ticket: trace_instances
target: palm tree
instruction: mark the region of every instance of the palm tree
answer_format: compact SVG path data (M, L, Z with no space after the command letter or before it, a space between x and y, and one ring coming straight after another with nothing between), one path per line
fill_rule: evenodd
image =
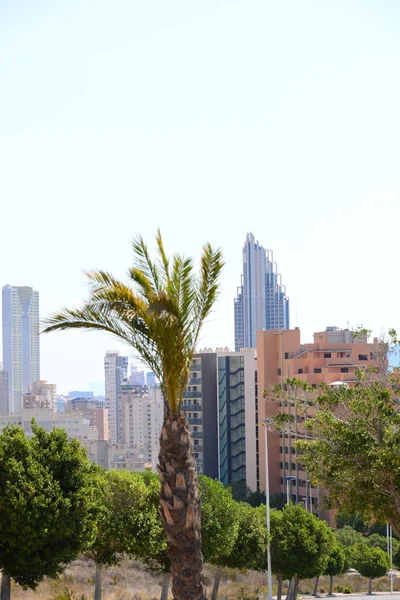
M140 235L133 240L134 266L128 270L136 289L119 281L106 271L94 271L86 273L91 285L91 295L81 308L63 309L46 320L45 332L74 328L102 330L112 333L130 344L144 363L155 373L160 382L165 402L165 416L160 438L159 475L161 482L160 513L163 519L169 546L173 596L175 600L205 600L199 498L194 458L188 422L181 408L184 390L187 383L190 365L203 323L209 314L218 295L219 286L218 281L224 263L221 251L206 243L202 252L199 274L195 274L193 260L176 254L171 261L167 258L160 231L156 235L158 258L152 262L146 243Z

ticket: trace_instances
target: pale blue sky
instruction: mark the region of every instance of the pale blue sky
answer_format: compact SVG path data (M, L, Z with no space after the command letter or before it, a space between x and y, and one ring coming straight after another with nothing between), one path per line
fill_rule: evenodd
M395 0L274 1L262 0L115 0L45 1L0 0L0 195L1 201L0 284L31 285L40 291L42 317L61 306L77 303L86 294L82 268L102 267L123 276L131 261L130 240L137 231L150 240L160 225L168 248L197 256L205 239L223 248L227 262L222 281L222 294L212 321L205 327L202 346L233 345L233 297L240 278L242 247L247 231L252 231L264 246L273 249L291 300L291 323L301 327L304 341L310 341L312 332L328 325L364 324L378 331L389 326L399 327L397 274L400 173L400 7ZM103 334L67 332L42 338L42 375L63 391L87 388L90 381L102 381L104 351L122 346Z

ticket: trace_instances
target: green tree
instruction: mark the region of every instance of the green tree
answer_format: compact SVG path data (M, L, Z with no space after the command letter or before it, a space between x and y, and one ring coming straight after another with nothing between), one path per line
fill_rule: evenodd
M205 561L217 564L221 563L222 557L229 556L233 548L238 535L239 523L239 504L233 499L231 490L218 481L204 476L199 476L199 486L201 505L202 536L204 557ZM218 592L221 571L219 567L216 573L211 600L216 600Z
M327 386L319 392L318 397L309 399L316 409L315 416L305 421L306 432L312 439L299 440L295 445L301 456L301 462L310 473L313 480L329 490L329 505L338 506L351 513L362 514L367 521L390 522L395 532L400 533L400 505L398 498L400 491L400 456L398 449L400 442L400 415L394 387L386 387L379 381L370 381L364 372L360 371L358 384L351 388L345 386L331 387Z
M266 568L266 552L268 540L268 533L266 525L266 508L264 504L257 507L253 507L246 503L242 502L238 504L239 512L239 534L236 538L234 545L229 555L224 558L224 564L233 568L263 570Z
M323 573L327 566L331 548L335 541L335 536L325 522L312 515L300 505L289 504L281 512L273 511L271 515L271 545L272 569L279 579L292 579L290 598L296 598L299 578L311 578Z
M195 275L193 260L176 254L171 261L167 258L160 232L157 234L158 260L152 261L145 241L139 235L133 243L134 263L128 274L136 289L123 283L107 272L95 271L87 274L92 286L90 297L81 308L62 310L48 319L45 332L68 329L89 329L106 331L126 341L141 359L158 377L165 401L165 417L160 440L159 473L162 482L160 504L169 547L174 599L204 600L205 596L200 526L200 507L194 456L188 422L181 410L183 394L187 384L190 365L203 324L210 312L218 295L218 282L223 263L221 251L215 250L208 244L204 246L200 266L200 275Z
M368 527L364 522L361 514L352 514L345 511L341 509L337 513L335 519L337 528L340 529L346 526L350 527L358 532L365 533L368 531Z
M148 507L148 498L147 487L139 474L113 470L100 473L97 479L97 501L99 505L99 509L96 521L96 534L85 554L96 563L95 600L101 600L101 578L103 566L110 566L118 564L124 555L134 556L138 558L152 552L153 547L157 545L156 532L153 524L155 515Z
M347 525L342 528L336 531L336 536L338 540L342 546L347 547L353 546L358 543L362 541L363 538L361 533L355 530L348 525Z
M379 548L369 546L363 542L355 546L354 551L354 563L355 567L361 575L369 579L368 595L372 593L372 579L386 575L390 567L390 562L388 554Z
M329 576L330 580L329 595L331 596L333 593L333 580L334 576L339 575L345 572L347 564L345 551L343 546L338 543L336 543L331 547L327 565L325 569L324 574Z
M93 480L95 468L88 459L86 453L77 440L69 441L66 432L60 429L53 429L49 434L33 423L33 436L28 440L21 427L7 426L0 436L0 565L2 571L1 600L9 600L11 593L10 578L25 588L34 588L45 576L54 577L64 569L65 564L74 559L91 538L94 532L93 523L96 513Z

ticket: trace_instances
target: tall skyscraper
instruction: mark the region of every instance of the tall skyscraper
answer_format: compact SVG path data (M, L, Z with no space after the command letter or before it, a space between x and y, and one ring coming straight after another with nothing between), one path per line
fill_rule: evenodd
M252 233L248 233L243 249L243 273L234 304L235 338L235 351L240 351L241 348L256 348L256 332L263 330L289 329L289 299L286 294L286 289L281 280L281 276L277 271L277 265L273 258L273 252L261 246Z
M8 374L9 404L9 413L20 413L22 400L22 394L28 391L28 386L34 382L40 380L39 320L39 293L30 287L5 285L2 291L3 361L3 368Z
M120 422L119 397L121 386L127 379L128 361L128 357L120 355L119 351L108 351L104 359L105 375L105 404L108 409L109 425L109 440L113 445L119 442L122 424Z

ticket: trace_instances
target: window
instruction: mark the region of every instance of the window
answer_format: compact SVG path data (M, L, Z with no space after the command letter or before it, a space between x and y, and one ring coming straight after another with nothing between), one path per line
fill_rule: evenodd
M321 373L322 371L322 369L320 368L314 368L314 373Z
M284 357L285 355L285 359L289 359L289 353L287 352L286 351Z
M302 374L303 373L303 369L301 368L298 369L298 374Z
M331 358L331 354L330 352L326 352L325 354L324 352L324 358Z
M370 358L371 360L375 360L377 358L375 353L371 352L370 354Z
M281 370L279 367L277 370L277 373L280 377L281 375Z
M341 373L348 373L349 371L348 367L342 367L341 369Z
M367 361L368 359L368 355L366 354L359 354L358 356L358 360L361 361Z

